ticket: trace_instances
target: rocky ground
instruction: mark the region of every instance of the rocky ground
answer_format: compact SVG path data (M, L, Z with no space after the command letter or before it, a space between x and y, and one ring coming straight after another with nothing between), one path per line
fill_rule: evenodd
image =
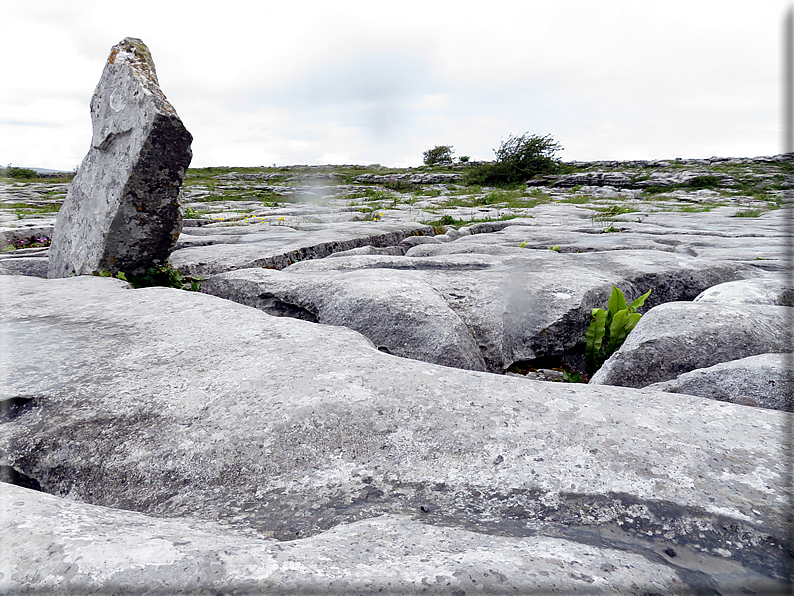
M200 293L160 288L132 290L122 280L97 277L46 280L48 242L68 181L0 181L3 367L0 464L10 484L3 485L3 535L23 547L3 558L0 583L6 590L63 588L74 592L142 586L151 593L180 589L241 592L439 593L559 591L565 593L761 593L783 589L789 567L783 517L789 506L782 430L791 425L791 352L790 208L794 158L790 155L765 158L573 163L563 173L511 190L465 186L466 165L402 169L368 166L190 169L181 194L185 225L170 261L184 276L200 280ZM652 289L637 329L586 385L583 338L594 307L604 307L614 285L631 300ZM95 547L100 541L117 545L120 555L109 558Z

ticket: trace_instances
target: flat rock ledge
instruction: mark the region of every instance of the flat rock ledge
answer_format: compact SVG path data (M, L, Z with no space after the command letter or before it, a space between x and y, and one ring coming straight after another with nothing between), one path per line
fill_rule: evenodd
M761 593L780 588L784 579L785 460L779 446L779 429L792 422L790 414L683 395L619 387L553 384L444 367L387 355L354 330L277 317L208 295L163 288L134 290L118 279L83 277L55 280L6 275L0 288L0 336L15 349L2 351L2 398L6 419L0 426L0 463L55 497L3 486L3 507L15 513L1 518L8 532L32 535L1 560L4 590L26 581L44 591L58 582L146 582L148 594L175 584L213 586L225 580L253 591L280 577L294 577L300 587L285 586L280 593L320 590L375 592L381 587L399 593L459 590L548 587L567 593L600 589L607 593ZM129 546L109 549L98 538Z
M305 260L322 259L335 253L365 246L383 248L395 246L407 237L415 235L434 235L432 226L409 222L345 222L339 223L302 224L294 227L265 225L247 226L227 226L219 228L191 228L189 236L205 239L206 245L178 247L171 255L171 261L184 275L205 276L233 270L253 267L275 269L283 269L294 263Z

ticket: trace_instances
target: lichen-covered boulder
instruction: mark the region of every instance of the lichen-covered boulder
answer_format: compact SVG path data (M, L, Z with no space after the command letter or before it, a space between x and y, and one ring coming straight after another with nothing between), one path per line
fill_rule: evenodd
M91 113L93 130L92 145L71 185L66 199L57 217L50 252L48 274L50 278L66 277L73 273L89 274L96 270L106 270L112 272L139 273L152 266L166 261L182 229L178 198L181 184L192 156L190 147L192 137L160 89L150 52L140 39L126 38L112 49L91 101Z

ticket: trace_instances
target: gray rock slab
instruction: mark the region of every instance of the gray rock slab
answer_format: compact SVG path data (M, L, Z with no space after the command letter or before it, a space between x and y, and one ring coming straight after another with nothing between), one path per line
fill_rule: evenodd
M677 213L666 214L671 218L656 217L657 223L617 222L596 224L571 218L558 225L553 225L554 215L547 213L542 217L504 222L500 230L487 229L481 230L495 233L482 234L472 225L471 233L448 248L443 249L432 246L413 247L406 254L410 256L429 256L459 252L473 245L516 247L525 243L525 248L531 250L546 250L556 246L559 252L572 253L623 250L654 250L679 253L713 260L742 262L760 269L780 269L786 260L783 221L769 228L762 226L746 226L743 230L725 229L719 232L721 218L713 218L717 229L711 230L712 221L702 216L699 224L706 227L705 231L682 226ZM619 232L604 232L609 227L615 227ZM660 225L670 218L669 226ZM708 214L682 214L703 216Z
M400 244L407 249L411 248L411 247L423 244L438 244L443 242L434 236L413 236L403 239Z
M672 302L654 307L645 314L618 351L613 354L590 380L591 384L617 385L631 387L644 387L654 383L671 380L684 373L751 356L768 353L787 352L791 350L791 318L794 313L790 307L765 305L680 302Z
M443 295L426 282L420 272L383 269L374 272L370 270L331 271L300 275L258 268L234 271L214 276L202 283L203 292L257 308L272 315L292 317L330 325L341 325L364 334L381 350L395 355L464 369L484 371L486 366L475 339L465 324L448 305Z
M400 245L388 247L374 247L370 245L360 247L334 253L328 256L328 258L334 258L343 256L364 255L381 255L402 256L406 253L406 248Z
M48 256L37 257L31 256L29 257L5 258L0 259L0 275L21 275L47 278L48 272Z
M0 303L3 346L1 372L3 397L30 397L0 427L0 454L6 464L37 480L46 492L94 504L174 518L185 517L226 523L242 531L291 540L382 515L416 515L426 524L495 536L552 537L639 554L652 562L697 570L713 578L725 571L720 562L774 579L785 573L779 555L787 500L782 487L785 466L776 436L791 414L687 396L615 387L545 383L437 366L380 353L366 338L348 329L271 316L251 308L203 294L164 288L134 290L119 280L86 276L59 280L5 276ZM694 553L680 566L661 555L667 549ZM697 562L707 556L716 561L710 571Z
M397 245L410 235L434 234L431 226L409 222L340 222L335 223L303 225L295 227L261 225L257 226L214 228L199 228L200 237L205 238L207 233L227 235L235 240L231 242L225 241L221 244L188 247L172 252L171 263L184 274L196 276L211 275L243 268L260 267L282 269L296 262L311 259L321 259L334 253L365 246L383 248Z
M780 277L768 277L734 281L716 285L704 291L695 298L693 302L731 304L766 304L793 307L794 303L794 288L788 287L785 280Z
M258 243L264 242L273 245L283 245L287 246L299 238L304 239L307 235L306 231L302 232L295 228L289 226L260 224L243 226L232 224L224 224L219 228L216 223L199 228L183 229L175 248L175 252L188 248L218 244L235 244Z
M757 241L765 237L780 238L782 242L789 234L786 227L788 215L785 210L768 211L758 218L736 217L737 209L733 207L718 207L708 212L700 213L674 212L655 212L638 216L634 213L629 213L616 217L615 220L632 231L645 231L649 233L672 232L687 232L701 236L709 236L755 238ZM642 219L638 223L635 219Z
M692 213L677 211L645 211L645 204L623 200L613 203L622 207L635 208L635 212L629 212L609 217L592 209L565 203L540 204L527 212L532 218L518 218L501 222L491 222L508 227L519 225L556 228L563 232L567 229L587 228L595 233L613 225L630 232L654 235L694 235L699 237L746 238L750 242L759 242L766 238L778 238L783 245L788 235L786 210L771 210L756 218L734 217L738 210L734 207L717 207L708 212ZM680 204L669 208L681 208Z
M359 270L355 284L344 290L346 314L342 315L331 309L336 320L355 320L357 330L394 352L407 357L422 359L463 368L477 368L469 358L454 365L451 353L433 355L438 343L388 342L381 327L388 320L397 338L427 339L429 330L422 329L430 313L445 321L463 321L465 331L456 325L448 330L461 330L455 345L468 345L473 337L489 372L501 372L515 362L560 355L581 348L593 307L604 307L614 284L632 299L653 288L648 307L671 300L690 300L704 289L724 281L757 274L751 267L735 263L722 263L668 252L641 250L606 251L577 254L521 249L490 238L498 234L480 234L443 244L422 245L409 249L408 256L420 248L430 247L437 256L417 257L358 255L299 262L283 270L284 276L269 276L266 290L256 285L242 285L238 276L233 289L229 280L205 283L203 291L250 305L257 304L258 292L266 292L282 301L310 311L319 319L328 319L328 274ZM387 293L376 290L382 278L390 280ZM418 309L415 317L406 311L406 304ZM419 309L421 296L429 301ZM396 312L405 314L396 321ZM482 237L487 243L473 242Z
M164 263L178 238L181 227L179 208L179 190L192 156L190 148L192 137L161 90L149 50L140 39L126 38L112 49L99 82L91 99L92 145L69 188L68 194L57 216L51 247L49 277L67 277L73 272L79 275L99 270L137 274L154 265Z
M548 536L519 537L490 535L464 529L423 523L419 516L385 515L338 526L315 536L286 542L236 533L218 524L178 519L165 519L77 502L0 483L0 530L7 546L0 561L0 588L4 593L49 592L56 587L59 594L107 592L146 594L180 593L333 594L447 594L470 592L530 594L559 590L604 594L657 593L696 595L707 589L770 591L780 589L780 584L722 558L714 566L724 573L715 578L688 566L695 557L685 548L677 548L676 557L650 549L642 554Z
M406 182L412 184L445 184L459 182L464 177L460 174L450 173L426 173L396 174L378 175L369 173L358 176L355 181L366 183L375 184L380 184L398 182Z
M646 389L678 393L683 393L750 406L782 410L789 412L794 411L792 400L794 393L790 371L794 356L790 354L762 354L694 370L680 375L675 379L650 385Z

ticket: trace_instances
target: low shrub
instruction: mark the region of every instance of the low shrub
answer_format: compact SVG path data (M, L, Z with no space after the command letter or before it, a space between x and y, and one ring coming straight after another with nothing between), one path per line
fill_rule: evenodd
M18 179L33 179L38 177L38 174L34 170L26 168L20 168L12 167L5 170L6 177Z
M465 181L467 185L500 186L525 182L533 177L557 173L561 167L561 163L554 159L554 154L563 149L550 135L540 136L526 133L520 136L509 136L507 140L502 142L499 148L494 150L496 158L494 162L472 168L466 175Z
M405 193L410 192L414 192L419 189L419 185L413 184L405 180L395 180L393 181L387 181L382 184L384 187L397 192L401 192Z
M722 185L722 181L720 177L712 175L701 175L703 176L698 176L690 180L682 186L697 189L701 189L712 188L710 189L718 188Z

